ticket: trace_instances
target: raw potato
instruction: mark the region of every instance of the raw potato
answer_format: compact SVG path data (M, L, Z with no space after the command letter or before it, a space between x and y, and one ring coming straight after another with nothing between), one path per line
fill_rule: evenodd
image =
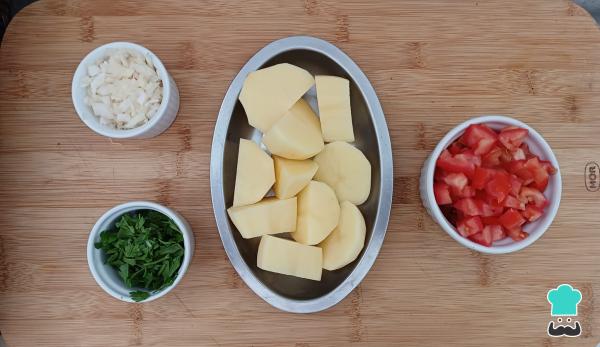
M326 142L341 141L346 141L350 142L354 141L354 136L350 102L349 81L344 78L333 76L316 76L315 79L320 120L323 137Z
M257 266L264 270L313 280L320 281L322 272L322 250L318 247L302 245L296 242L267 235L263 235L258 249L257 260Z
M345 142L333 142L325 146L324 150L313 159L319 166L314 179L326 183L333 188L339 201L349 201L355 205L359 205L365 202L370 194L371 182L371 166L368 160L360 150Z
M274 234L288 232L292 232L296 229L297 215L297 201L296 197L283 200L272 197L251 205L232 207L228 209L228 213L232 221L242 236L247 239L267 234Z
M254 142L244 139L240 139L236 175L233 206L241 206L255 203L261 200L269 190L275 181L274 167L272 158L267 154Z
M274 124L268 132L264 135L262 140L272 154L278 155L290 159L302 160L312 157L321 151L324 146L319 120L309 105L304 99L299 99L293 106L283 117Z
M276 181L274 187L275 195L281 199L286 199L294 196L300 192L312 179L318 169L318 165L313 160L291 160L275 156L274 160Z
M345 266L355 260L364 246L366 231L366 227L364 219L359 209L354 205L347 201L341 202L341 212L339 224L323 242L319 246L323 251L323 268L331 271L339 269Z
M306 245L316 245L328 236L338 223L340 214L340 206L333 190L325 183L315 181L311 181L298 195L298 208L297 227L295 232L290 234L294 239L299 242Z
M314 84L314 79L312 75L305 70L291 64L283 63L255 71L250 73L245 80L240 94L239 99L243 106L247 115L249 124L264 133L270 129L272 125L284 115Z

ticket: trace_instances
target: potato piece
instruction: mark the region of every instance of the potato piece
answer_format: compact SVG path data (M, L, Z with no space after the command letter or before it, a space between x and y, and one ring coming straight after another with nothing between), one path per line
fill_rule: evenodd
M334 192L327 184L315 181L311 181L298 195L298 208L297 227L295 232L290 235L298 242L307 245L313 245L317 244L327 237L331 231L335 228L339 220L340 212L339 204Z
M355 205L359 205L365 202L370 194L371 184L371 166L368 160L360 150L345 142L334 142L326 145L322 152L317 155L314 160L319 166L314 179L326 183L333 188L339 201L349 201Z
M242 104L247 115L249 124L264 133L270 129L272 125L286 113L314 84L314 79L312 75L305 70L296 66L287 63L283 63L262 69L249 73L240 92L239 99Z
M339 224L323 242L319 246L323 251L323 268L331 271L339 269L347 265L355 260L364 246L366 231L365 221L359 209L354 205L347 201L341 202L341 211Z
M254 142L244 139L240 139L236 175L233 206L241 206L255 203L261 200L269 190L275 181L274 167L272 158L267 154Z
M257 266L264 270L297 277L319 281L321 280L322 268L322 250L318 247L304 245L290 240L264 235L261 239L258 250L257 259Z
M346 141L350 142L354 141L354 136L350 102L349 81L344 78L333 76L316 76L315 79L320 120L323 137L326 142L341 141Z
M296 229L297 215L297 197L283 200L272 197L264 199L256 204L228 208L228 213L232 221L242 236L247 239L267 234L274 234L288 232L292 232Z
M312 179L318 169L318 165L313 160L291 160L275 156L274 159L275 173L276 179L274 187L275 195L281 199L286 199L294 196L300 192Z
M311 157L323 150L324 144L318 119L309 105L304 99L300 99L294 105L281 119L277 121L263 137L262 141L272 154L278 155L290 159L303 160Z

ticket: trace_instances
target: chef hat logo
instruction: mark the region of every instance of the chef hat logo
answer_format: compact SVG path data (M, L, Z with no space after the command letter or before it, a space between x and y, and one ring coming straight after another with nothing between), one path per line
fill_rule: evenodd
M582 301L582 293L568 284L562 284L556 288L549 290L546 298L551 305L551 316L577 316L577 305Z

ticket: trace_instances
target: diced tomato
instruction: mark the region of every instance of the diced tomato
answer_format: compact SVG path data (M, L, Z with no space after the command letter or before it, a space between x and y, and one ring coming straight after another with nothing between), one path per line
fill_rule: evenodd
M461 190L451 187L450 190L452 197L453 195L453 200L458 200L462 198L470 198L475 197L476 193L475 189L468 185Z
M511 195L508 195L504 200L503 202L504 206L508 208L512 208L520 210L524 210L525 208L525 203L523 202L519 199Z
M464 198L457 201L453 204L454 207L461 212L466 216L476 216L480 215L480 213L478 205L475 199L471 198Z
M495 225L486 225L485 224L484 229L489 228L491 232L492 238L492 242L497 241L504 239L507 235L502 226L497 224L493 224Z
M533 156L533 155L530 150L528 145L526 144L528 143L522 143L520 147L520 148L523 152L525 155L526 159L528 159Z
M492 179L486 184L485 189L487 194L492 197L495 198L498 203L504 200L511 190L511 185L510 176L506 173L497 171Z
M544 191L547 186L549 178L548 172L541 164L537 157L533 157L525 162L524 168L528 169L532 174L535 185L536 188L541 191Z
M495 170L480 167L476 167L474 173L472 181L472 187L476 189L483 189L487 183L488 182L492 179L495 173Z
M494 168L501 165L503 163L508 162L512 160L512 156L510 152L504 148L497 146L495 146L486 154L482 158L482 166L490 168Z
M444 150L440 155L436 162L436 166L444 170L449 173L463 173L469 176L473 174L475 167L473 163L467 160L464 156L460 157L453 156L448 150Z
M504 207L500 205L496 205L485 202L482 200L476 199L475 202L477 206L479 213L480 216L485 217L497 216L501 215L504 211Z
M481 218L484 225L500 225L499 218L498 216L490 216L488 217L483 217Z
M484 227L482 231L469 237L471 238L470 239L475 242L487 247L491 246L493 239L492 231L490 228L486 228Z
M522 213L523 216L530 222L531 222L535 221L541 217L543 213L543 209L542 209L531 204L527 204L526 208L525 209Z
M545 196L540 191L535 188L531 187L522 187L520 194L520 199L525 203L533 203L537 207L541 209L545 208L549 203Z
M540 160L540 165L544 168L545 168L549 175L554 175L556 172L557 171L549 161Z
M503 167L510 173L515 173L524 167L526 160L513 160L503 164Z
M507 229L507 235L513 239L515 241L520 241L526 238L528 235L526 232L522 231L523 230L519 227L516 227L512 229Z
M503 227L504 226L507 229L513 229L519 227L524 223L525 223L525 220L521 214L517 211L513 209L509 208L503 215L499 217L499 221Z
M528 135L528 130L516 127L514 128L509 127L502 129L498 136L498 140L509 150L513 151L520 147L523 141Z
M513 160L525 160L526 158L525 152L520 148L517 148L516 150L512 152L512 156Z
M480 217L476 216L477 217L469 217L459 220L457 224L457 231L464 237L468 237L472 235L476 234L482 231L483 227Z
M443 205L452 204L452 200L450 194L449 186L447 184L440 182L435 182L434 185L434 193L436 201L439 205Z
M454 188L458 191L461 191L468 183L468 178L462 173L448 173L444 179L444 182L450 187Z
M455 141L457 142L452 143L448 148L448 151L453 155L455 155L461 153L466 148L462 143Z
M467 149L456 155L455 154L455 158L461 160L465 160L469 162L474 164L477 168L477 166L481 166L481 157L475 154L474 154L472 150Z
M471 124L466 130L462 138L465 144L471 148L476 155L482 155L488 153L496 143L498 135L490 128L483 124Z
M519 197L519 195L521 188L523 184L521 180L516 176L515 175L511 175L510 178L511 186L511 190L510 194L511 194L515 197Z

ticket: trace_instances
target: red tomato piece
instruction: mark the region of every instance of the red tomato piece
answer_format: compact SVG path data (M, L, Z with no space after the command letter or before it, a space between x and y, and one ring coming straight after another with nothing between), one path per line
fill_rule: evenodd
M476 155L482 155L488 153L493 147L497 141L498 135L490 128L483 124L471 124L466 130L462 138L465 144L471 148Z
M503 167L510 173L515 173L524 167L526 160L513 160L503 164Z
M523 160L527 159L525 152L520 148L517 148L516 150L512 152L512 156L513 160Z
M490 232L492 236L492 242L497 241L503 239L507 236L506 233L501 225L500 225L494 224L496 225L486 225L484 226L484 230L487 228Z
M468 179L465 174L461 173L448 173L444 179L445 183L452 188L456 189L457 191L461 191L468 183Z
M522 143L520 147L520 149L524 152L526 159L528 159L533 156L534 156L531 152L528 145L526 143Z
M520 199L525 203L533 203L537 207L541 209L545 208L549 203L545 196L544 196L542 192L535 188L531 187L522 187L520 195Z
M542 209L531 204L527 204L526 208L525 209L522 213L523 216L530 222L531 222L535 221L541 217L543 213Z
M508 208L512 208L520 210L525 210L525 203L523 202L519 199L511 195L509 195L503 200L503 205Z
M521 180L516 176L515 175L511 175L510 178L511 186L511 190L510 194L514 196L515 197L519 197L519 194L523 184Z
M453 156L448 150L444 150L440 155L436 162L436 166L444 170L449 173L463 173L469 176L473 174L475 167L475 165L464 157Z
M525 162L524 168L528 169L531 173L533 177L533 181L535 182L535 186L539 191L544 191L547 186L549 178L548 172L541 164L537 157L533 157Z
M443 205L452 204L452 199L450 195L450 192L449 187L447 184L440 182L435 182L434 185L434 193L436 201L439 205Z
M485 190L488 195L493 198L498 202L502 202L504 200L511 190L511 182L510 177L507 173L503 172L496 172L494 176L485 186Z
M513 151L520 147L524 140L528 134L528 130L516 127L507 127L500 131L498 136L498 140L509 150Z
M465 160L469 162L474 164L477 168L477 166L481 166L481 157L473 153L473 151L468 149L456 155L455 156L456 159L461 160Z
M526 238L528 235L526 232L522 231L520 227L518 227L511 229L507 229L507 235L513 239L515 241L520 241Z
M476 198L475 202L477 206L479 213L480 216L485 217L498 216L502 214L504 210L504 207L495 205L494 204L490 204Z
M549 161L540 160L540 165L544 168L545 168L549 175L554 175L556 172L557 171Z
M481 218L484 225L500 225L499 217L497 216L490 216L488 217L483 217Z
M499 217L499 222L500 222L502 226L509 230L514 229L521 226L526 221L520 213L514 209L510 208L503 213L503 215Z
M494 177L495 171L494 169L490 169L481 167L476 167L474 173L472 181L472 187L476 189L483 189L488 182Z
M482 158L482 166L492 168L499 166L503 163L508 162L512 160L512 155L509 151L504 148L497 146L495 146L486 154Z
M463 198L470 198L475 197L477 191L470 186L468 185L461 190L458 190L452 187L450 189L451 193L454 198L453 200L457 200Z
M448 151L453 155L455 155L461 153L466 147L461 143L457 141L455 141L448 147Z
M460 220L457 224L457 232L464 237L468 237L472 235L476 234L482 231L483 227L480 217L477 216L473 217L468 217Z
M491 246L491 245L493 241L493 236L492 231L490 228L486 228L484 227L482 231L469 237L471 240L482 245L487 247Z
M455 208L466 216L476 216L480 215L480 213L478 205L475 199L471 198L464 198L455 202L453 205Z

